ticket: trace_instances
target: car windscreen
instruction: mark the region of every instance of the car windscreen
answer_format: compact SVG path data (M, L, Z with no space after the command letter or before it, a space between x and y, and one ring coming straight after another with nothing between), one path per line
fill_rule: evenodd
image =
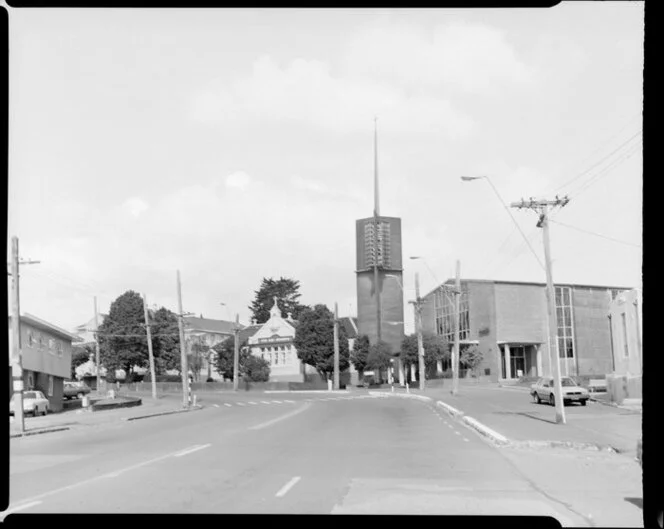
M565 387L573 387L577 385L572 379L568 378L562 378L561 384Z
M24 399L36 399L37 397L36 393L34 392L30 392L24 392L23 397L24 395Z

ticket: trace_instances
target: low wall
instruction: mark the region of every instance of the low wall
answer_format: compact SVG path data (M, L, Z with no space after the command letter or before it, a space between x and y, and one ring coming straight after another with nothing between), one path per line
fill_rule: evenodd
M642 398L642 376L614 375L606 375L607 391L611 401L620 404L626 399L638 399Z

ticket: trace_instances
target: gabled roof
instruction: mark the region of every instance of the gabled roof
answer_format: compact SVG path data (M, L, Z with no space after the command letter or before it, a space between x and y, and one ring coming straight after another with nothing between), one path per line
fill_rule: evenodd
M239 333L239 342L241 343L246 340L252 336L262 328L264 324L255 324L257 325L252 325L242 328Z
M189 317L187 316L183 318L185 323L185 331L199 331L228 334L233 334L235 327L235 322L223 320L218 320L196 317ZM241 329L243 327L240 323Z
M28 313L25 313L19 317L21 322L36 328L40 329L70 341L79 341L79 338L75 335L59 327ZM8 319L10 326L13 317L9 316Z
M340 318L341 325L343 326L349 339L357 338L358 334L357 327L357 318L345 317Z

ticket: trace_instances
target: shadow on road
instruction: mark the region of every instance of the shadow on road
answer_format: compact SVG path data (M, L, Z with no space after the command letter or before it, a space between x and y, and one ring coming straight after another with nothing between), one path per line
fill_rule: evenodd
M548 423L552 424L556 424L555 419L549 419L535 415L531 413L527 412L516 412L503 411L499 412L494 412L495 415L519 415L527 417Z
M626 497L625 500L626 501L635 505L641 509L642 511L643 509L643 500L642 498L638 498Z

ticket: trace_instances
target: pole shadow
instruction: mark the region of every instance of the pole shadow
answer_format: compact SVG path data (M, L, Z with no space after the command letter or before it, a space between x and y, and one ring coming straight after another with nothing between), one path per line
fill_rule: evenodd
M643 510L643 499L641 498L626 497L624 501L631 503L635 505L642 510Z

